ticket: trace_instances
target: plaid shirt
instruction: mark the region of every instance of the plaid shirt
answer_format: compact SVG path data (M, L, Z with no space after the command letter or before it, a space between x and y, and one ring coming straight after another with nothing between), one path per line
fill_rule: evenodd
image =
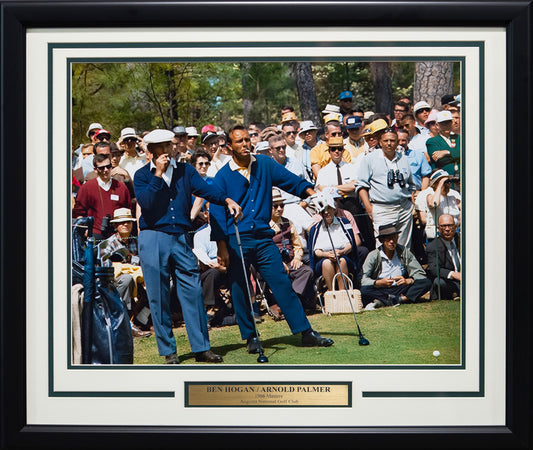
M131 236L125 240L120 237L119 233L115 233L106 240L101 243L100 255L103 259L103 257L121 248L128 248L129 254L126 261L123 262L131 263L131 257L135 255L136 256L138 255L137 238L136 236ZM103 266L109 267L113 265L110 259L108 259L103 262ZM107 247L103 248L103 242L107 243ZM134 265L139 265L138 263Z

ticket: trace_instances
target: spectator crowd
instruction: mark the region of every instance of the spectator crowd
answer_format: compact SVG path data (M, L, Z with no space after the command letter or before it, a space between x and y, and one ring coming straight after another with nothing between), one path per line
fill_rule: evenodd
M168 364L179 364L171 328L184 321L196 360L215 363L223 359L210 350L208 331L211 327L238 325L250 353L261 351L254 327L267 314L277 321L286 321L292 333L302 333L303 346L328 346L334 343L311 328L305 316L321 312L323 294L332 289L336 273L348 278L361 293L364 310L438 299L460 299L461 284L461 100L460 95L444 95L438 110L422 99L399 98L390 114L360 110L351 91L343 91L335 103L324 106L321 123L298 118L292 105L281 107L279 123L256 123L224 129L209 123L140 132L127 124L116 137L100 123L91 123L87 130L87 141L74 150L72 168L72 219L94 216L94 235L100 263L115 267L115 285L130 316L132 335L141 338L155 333L160 353Z

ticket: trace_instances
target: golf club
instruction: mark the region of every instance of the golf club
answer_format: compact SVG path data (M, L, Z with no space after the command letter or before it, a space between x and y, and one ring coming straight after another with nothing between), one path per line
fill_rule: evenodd
M364 337L359 326L355 311L351 301L350 300L350 295L342 271L340 263L331 235L327 222L324 216L325 210L322 213L322 219L326 228L332 248L333 252L335 256L336 262L340 272L344 287L346 291L348 299L359 334L359 345L364 346L369 345L368 339Z
M258 339L259 345L259 355L257 359L257 363L268 363L268 358L264 354L262 345L259 339L259 334L256 323L254 315L250 284L249 281L241 243L240 236L236 220L234 216L233 220L236 236L237 241L239 249L242 266L246 285L249 302L252 321L254 324L255 332Z
M438 299L440 302L441 298L441 289L440 276L439 261L438 248L438 244L437 237L438 239L437 220L437 206L435 201L434 203L434 211L435 233L435 244L436 256L437 278L438 282L437 286L438 292Z

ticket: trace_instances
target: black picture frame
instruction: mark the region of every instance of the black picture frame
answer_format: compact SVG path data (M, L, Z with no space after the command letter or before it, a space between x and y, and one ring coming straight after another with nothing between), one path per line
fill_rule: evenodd
M531 263L527 253L531 246L530 220L531 202L530 172L531 168L531 29L532 11L530 1L407 1L282 2L220 1L179 2L121 1L110 2L18 1L1 3L1 81L0 164L1 302L0 306L1 334L1 448L56 448L101 447L160 448L174 446L185 448L212 445L218 448L282 447L387 448L531 448L532 399L531 392L531 297L527 281L531 279ZM506 214L506 235L494 238L506 240L506 322L507 332L506 355L506 425L499 427L392 427L353 428L265 427L251 421L249 426L227 427L164 427L60 426L28 425L26 419L26 254L26 210L27 182L25 170L26 156L26 125L25 61L25 32L27 28L171 26L277 26L326 26L397 26L504 27L507 34L507 118L506 211L494 205L494 214ZM494 113L499 114L499 106L494 104Z

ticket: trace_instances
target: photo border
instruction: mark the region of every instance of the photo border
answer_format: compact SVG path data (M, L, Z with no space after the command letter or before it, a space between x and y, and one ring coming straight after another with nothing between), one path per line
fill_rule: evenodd
M206 432L220 446L225 442L234 449L253 445L253 440L261 439L261 444L278 445L279 433L283 433L284 444L304 443L306 433L312 443L331 441L330 433L335 433L335 446L389 446L408 445L427 448L454 445L459 448L486 447L531 448L531 402L530 295L525 281L531 278L530 261L522 258L523 250L531 247L531 237L522 235L524 226L529 227L531 191L529 183L531 132L527 125L531 120L531 24L531 2L366 2L359 4L349 1L330 4L326 2L199 2L193 3L180 2L149 4L151 2L99 4L95 3L33 2L2 3L2 90L0 174L1 178L1 322L2 327L1 344L2 445L72 447L72 439L83 440L85 445L115 442L158 447L176 443L178 436L180 446L197 443ZM230 429L218 427L127 427L39 426L26 424L25 302L26 268L25 217L26 181L25 164L17 165L7 158L17 148L17 154L25 155L26 116L25 75L25 30L29 27L66 27L87 26L96 7L99 12L99 25L126 26L226 25L289 26L396 26L398 13L407 18L402 24L408 26L503 26L507 32L507 183L506 187L507 215L507 278L506 282L507 334L507 418L505 427L430 427L344 428L268 427L238 427ZM240 8L237 21L235 8ZM522 299L515 306L514 299Z

